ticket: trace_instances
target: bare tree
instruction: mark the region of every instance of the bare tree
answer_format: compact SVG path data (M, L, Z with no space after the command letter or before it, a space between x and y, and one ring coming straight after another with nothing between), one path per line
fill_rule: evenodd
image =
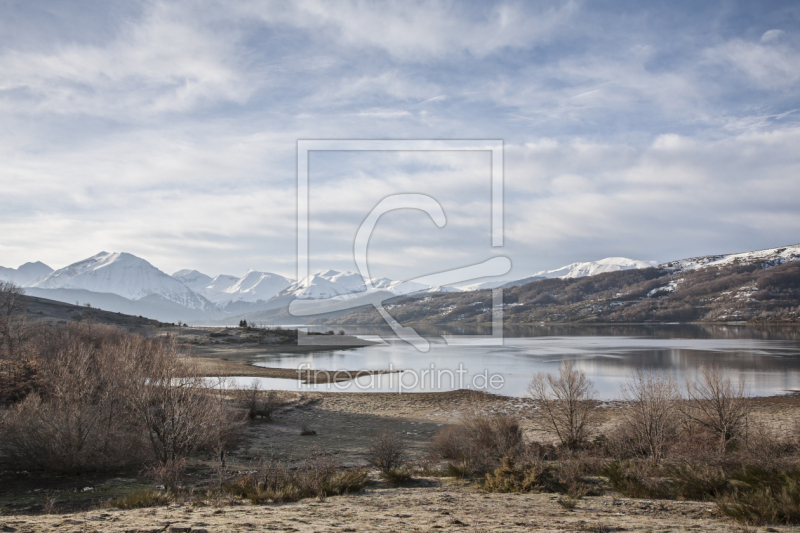
M221 450L232 444L239 436L244 421L232 416L220 395L214 394L206 380L200 376L198 371L180 353L173 339L165 339L156 349L144 350L135 360L139 367L135 373L146 378L136 383L138 390L133 396L136 412L148 438L153 456L161 465L176 464L181 459L201 450Z
M698 378L688 378L686 385L687 401L680 403L681 414L689 421L697 424L715 434L719 439L721 452L724 453L732 440L743 436L747 427L751 404L749 395L743 381L734 384L729 378L724 378L717 367L702 366Z
M673 377L639 369L630 375L628 379L621 387L621 394L626 403L623 413L623 423L625 428L632 437L639 452L643 452L657 461L663 458L668 441L677 434L679 422L677 403L679 399L678 387Z
M405 464L408 457L405 445L400 438L390 431L385 431L377 436L370 445L366 453L366 457L369 464L380 470L385 475L390 474Z
M283 405L277 392L272 390L262 392L260 382L254 380L249 388L243 391L241 403L244 408L247 409L249 418L254 419L260 417L271 421L274 413Z
M23 289L11 282L5 281L0 281L0 344L3 350L0 354L12 359L19 359L27 331L24 314L25 308Z
M545 373L536 374L528 386L528 392L539 408L534 420L540 428L556 436L561 444L569 448L576 448L586 441L598 424L595 411L593 383L587 378L584 372L576 369L571 361L563 361L556 376Z

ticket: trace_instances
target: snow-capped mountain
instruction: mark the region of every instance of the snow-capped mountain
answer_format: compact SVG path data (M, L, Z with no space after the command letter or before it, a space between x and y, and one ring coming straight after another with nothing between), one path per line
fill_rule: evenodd
M293 280L284 277L276 274L265 272L260 272L253 270L248 270L244 276L228 287L209 295L209 298L216 303L240 302L257 302L270 300L283 290L292 284Z
M29 262L22 265L18 269L4 267L0 267L0 281L9 281L14 283L19 286L23 286L33 282L38 281L53 272L53 269L41 262Z
M228 289L237 283L240 278L235 276L230 275L220 274L211 279L207 284L196 289L196 291L212 301L216 295Z
M719 267L736 263L740 264L765 263L770 266L776 266L787 262L800 260L800 244L749 252L720 255L703 256L665 263L660 266L673 272L678 272L684 270L691 270L704 267Z
M133 301L155 296L177 304L187 309L210 310L214 307L207 299L197 294L183 283L158 269L145 260L128 253L110 253L102 252L89 258L52 272L43 279L27 286L38 289L73 289L101 293L114 294Z
M303 299L323 299L366 291L361 274L345 271L327 270L313 274L294 282L278 294L279 297L291 297Z
M657 261L644 261L636 260L620 257L612 257L594 261L573 263L555 270L543 271L537 273L532 277L547 278L577 278L622 270L645 268L658 266Z
M178 280L191 289L196 292L202 292L203 288L210 284L212 280L211 277L196 270L185 269L174 273L172 277Z
M358 293L367 291L361 274L348 271L342 272L335 270L328 270L309 275L303 279L295 281L276 296L282 298L287 297L303 299L324 299ZM371 282L374 289L386 290L397 295L416 294L427 292L456 292L459 290L451 287L434 287L418 283L397 281L386 278L373 278Z
M578 278L622 270L653 267L659 264L654 261L642 261L619 257L613 257L594 261L573 263L554 270L541 271L531 276L513 281L503 280L483 282L461 287L461 290L468 291L498 288L498 287L507 288L523 285L536 280L552 278Z
M364 292L366 288L360 274L348 271L326 270L297 281L272 273L250 270L243 276L219 275L213 278L196 270L186 269L169 276L145 260L127 253L102 253L55 271L41 262L27 263L17 269L0 267L0 278L21 285L31 295L72 303L79 301L107 310L145 316L171 322L188 319L199 322L222 319L235 322L239 316L266 311L273 314L283 312L293 299L329 299ZM372 278L371 283L376 290L386 290L398 295L450 292L517 286L544 278L576 278L623 270L658 266L673 272L684 270L733 264L757 263L772 266L800 259L800 244L744 253L698 257L660 264L618 257L567 265L559 269L543 271L517 281L494 280L458 288L431 286L382 278Z

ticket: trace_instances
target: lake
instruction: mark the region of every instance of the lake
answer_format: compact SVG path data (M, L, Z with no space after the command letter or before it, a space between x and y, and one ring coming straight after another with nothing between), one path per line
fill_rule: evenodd
M503 346L449 346L437 335L482 333L477 329L424 327L417 330L431 342L430 352L423 353L393 336L388 328L344 327L346 333L372 340L384 339L381 344L356 349L323 351L303 354L289 353L273 353L253 359L260 366L286 368L309 368L321 370L402 370L402 373L363 377L356 380L333 384L303 385L296 381L265 378L236 378L237 386L246 386L250 380L260 381L266 389L356 392L396 392L405 393L443 391L465 388L482 389L508 396L524 396L532 375L538 372L556 372L562 360L571 360L593 380L599 399L618 399L619 386L634 369L642 368L671 374L682 384L687 376L695 374L702 365L717 365L726 376L744 381L753 395L760 396L779 394L800 389L800 333L797 328L755 328L743 326L666 325L654 326L541 326L506 328Z

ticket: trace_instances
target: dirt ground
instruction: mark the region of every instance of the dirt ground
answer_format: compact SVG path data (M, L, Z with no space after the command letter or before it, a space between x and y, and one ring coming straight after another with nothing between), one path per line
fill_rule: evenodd
M784 527L754 529L739 526L717 516L713 505L707 503L618 499L607 496L583 498L573 510L562 509L554 494L481 494L459 482L430 480L430 486L392 489L376 487L352 495L329 498L323 501L309 500L288 504L230 506L217 508L209 506L175 505L170 507L124 511L107 509L68 515L9 516L0 517L0 531L27 533L47 531L76 533L91 532L228 532L251 531L345 532L379 531L384 533L449 531L486 532L538 531L543 532L609 532L613 531L668 532L694 531L713 532L793 531Z
M608 496L583 498L572 511L558 505L559 494L483 494L475 487L451 478L420 478L413 487L393 488L375 480L362 493L286 504L216 506L183 504L168 507L122 511L102 508L101 487L113 486L103 493L112 496L114 479L96 483L96 510L59 514L57 502L53 514L21 514L17 512L0 515L0 532L79 532L190 531L229 532L240 531L498 531L660 531L798 531L789 527L745 528L719 515L713 503L637 500ZM415 461L423 459L426 445L441 425L456 422L462 414L472 411L516 413L528 418L531 406L528 400L487 395L466 391L443 393L415 394L367 393L281 393L288 404L271 422L255 420L250 426L248 444L229 455L230 472L251 470L260 457L269 457L292 464L306 457L315 450L326 450L345 465L364 464L364 452L375 434L387 429L403 436ZM755 399L753 418L785 431L793 431L800 416L800 395ZM618 418L620 403L608 402L600 408L604 423L600 431L611 431ZM532 438L540 438L525 418L522 427ZM19 497L20 501L38 489L30 483ZM300 435L304 427L314 430L316 435ZM206 476L199 464L192 475ZM79 480L72 485L93 484L92 480ZM41 512L41 506L28 506L29 512ZM64 502L68 491L59 496Z
M292 402L287 409L277 415L274 422L256 422L248 429L251 433L250 445L241 451L242 457L260 454L287 461L305 456L316 447L333 453L349 464L363 462L362 455L374 436L387 430L401 434L415 459L423 460L426 445L441 426L458 422L462 416L473 412L514 414L522 418L522 428L528 438L546 443L552 438L535 430L531 421L532 401L528 399L507 397L462 390L453 392L400 394L392 393L332 393L324 392L284 393ZM754 399L752 419L783 434L796 431L800 418L800 394ZM604 402L599 408L601 423L598 434L610 434L618 423L622 402ZM318 433L313 436L300 436L300 431L305 425Z

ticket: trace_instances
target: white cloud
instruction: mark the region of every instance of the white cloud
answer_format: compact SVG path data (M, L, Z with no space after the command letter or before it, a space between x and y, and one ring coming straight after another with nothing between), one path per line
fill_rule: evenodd
M651 7L632 8L632 15L590 3L556 2L548 6L511 2L461 4L447 1L384 3L349 0L335 4L314 0L225 4L208 0L200 2L148 2L133 10L142 16L85 13L87 34L76 40L74 30L41 37L0 42L0 265L42 259L58 267L103 249L137 252L169 271L187 267L235 274L252 267L291 275L294 269L295 143L299 138L505 138L507 241L518 273L557 267L564 263L614 255L668 259L690 254L762 248L795 240L797 177L799 51L793 34L770 28L764 21L737 17L724 37L677 7L674 15L687 23L665 29ZM404 276L397 254L421 274L484 256L483 189L467 183L484 179L485 161L443 154L425 163L412 154L385 160L326 160L320 168L326 177L313 192L330 202L315 227L327 240L318 256L343 263L322 266L349 268L348 241L364 213L384 194L425 190L445 199L449 226L439 232L423 217L391 216L376 235L373 260L379 274ZM39 11L20 7L18 16L28 17L25 27L38 27Z
M155 4L142 21L127 21L112 42L95 45L64 42L42 51L6 49L0 56L0 90L21 92L31 99L27 112L78 113L107 116L113 115L118 119L125 115L188 111L201 105L220 100L243 103L253 91L240 72L243 65L238 65L233 42L205 28L195 20L187 19L187 13L161 4Z
M746 250L758 248L760 242L772 245L791 244L799 240L800 215L793 199L800 196L800 155L792 148L800 142L800 128L788 128L780 131L747 133L717 141L692 139L673 134L660 135L648 148L636 149L622 146L585 143L560 143L549 140L508 148L506 210L509 216L507 236L518 255L514 264L526 263L545 251L550 258L561 256L563 261L551 261L552 266L586 257L586 250L597 249L596 255L631 255L669 259L721 250ZM565 249L565 243L582 243L579 250Z
M733 67L752 81L756 86L767 89L774 89L785 88L795 84L800 78L800 51L782 38L783 33L778 30L770 30L764 34L760 43L750 42L739 39L735 39L717 47L712 48L707 51L707 57L713 62Z
M573 2L565 2L555 7L546 7L536 10L518 3L500 3L494 6L486 6L485 12L470 13L468 6L448 1L387 2L344 1L333 4L319 0L301 0L289 3L253 3L242 9L243 13L260 15L269 24L287 24L315 32L320 32L344 45L355 47L372 47L383 50L403 61L416 61L456 54L469 53L480 57L510 47L523 47L545 40L568 21L577 8Z

